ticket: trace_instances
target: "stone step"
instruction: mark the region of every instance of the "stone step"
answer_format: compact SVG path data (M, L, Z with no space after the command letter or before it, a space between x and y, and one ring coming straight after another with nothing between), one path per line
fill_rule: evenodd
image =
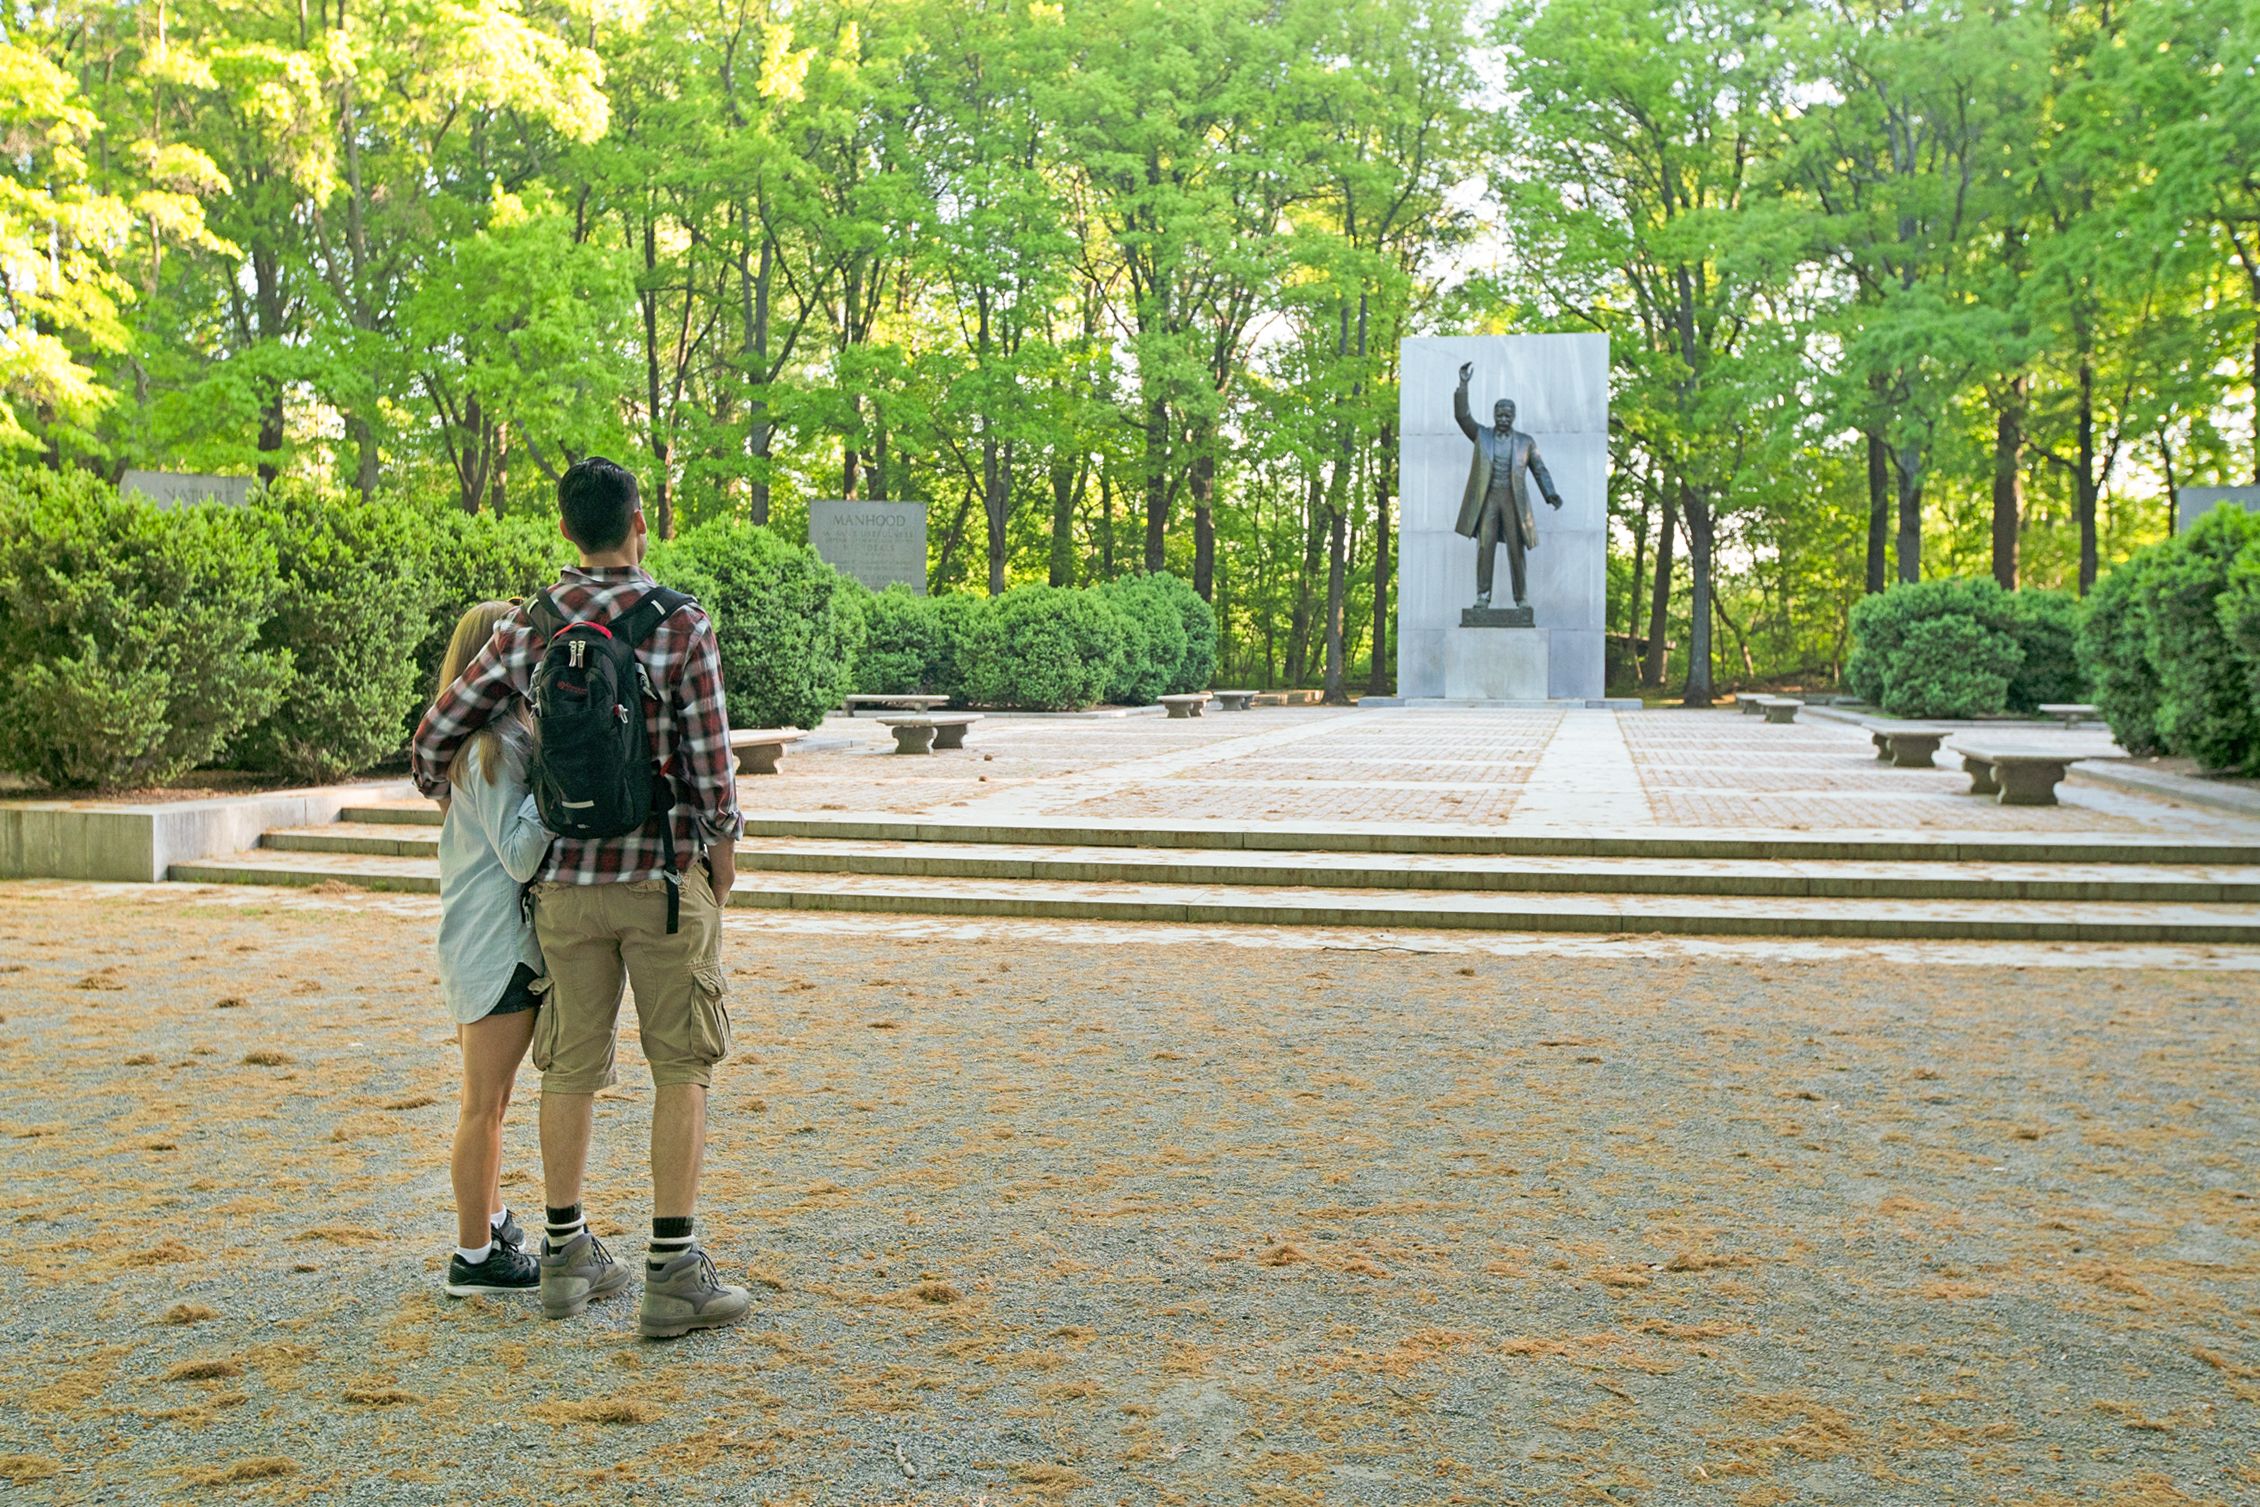
M2116 901L2143 903L2260 903L2260 867L1971 863L1956 865L1883 860L1714 860L1406 855L1311 852L1027 846L774 838L741 843L740 869L782 873L1264 887L1319 885L1340 889L1881 899ZM436 852L436 828L343 822L269 832L262 845L275 851L428 857Z
M788 838L1024 846L1535 857L1817 861L1968 862L2260 866L2260 842L2136 833L1892 832L1654 828L1608 830L1274 823L1243 825L1134 820L1001 819L975 816L908 816L890 813L798 813L748 818L748 839ZM361 803L342 810L341 822L436 827L440 813L428 802Z
M1112 884L772 873L749 877L731 896L737 907L1081 920L1351 927L1370 930L1475 929L1494 931L2080 942L2260 943L2260 912L2250 906L2057 901L1843 900L1766 897L1362 891L1315 887ZM185 882L290 885L350 884L375 889L437 891L437 860L411 857L257 850L228 859L173 866L172 878Z

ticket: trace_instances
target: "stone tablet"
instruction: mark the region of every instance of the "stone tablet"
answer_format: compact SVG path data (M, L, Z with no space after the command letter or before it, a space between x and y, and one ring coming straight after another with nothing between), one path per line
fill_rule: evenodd
M2220 506L2240 507L2249 512L2260 512L2260 486L2235 487L2188 487L2180 490L2176 532L2185 532L2203 515Z
M876 592L899 582L921 596L927 593L926 504L919 502L878 502L815 500L810 503L809 542L821 558Z
M251 477L168 472L128 469L120 481L120 496L137 493L161 507L174 507L216 500L232 506L245 503L255 482Z

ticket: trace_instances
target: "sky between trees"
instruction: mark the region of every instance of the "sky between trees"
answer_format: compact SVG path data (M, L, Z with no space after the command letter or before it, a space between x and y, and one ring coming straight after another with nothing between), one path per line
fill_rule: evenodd
M0 48L0 443L35 463L306 475L374 498L444 494L467 508L548 512L550 479L576 454L606 452L638 468L662 533L723 512L799 533L810 497L926 500L937 590L1177 570L1219 606L1230 678L1386 683L1391 672L1397 342L1410 333L1604 329L1613 343L1610 629L1675 646L1644 666L1655 684L1835 673L1850 602L1894 579L1961 573L2071 590L2164 529L2182 487L2260 478L2251 411L2260 335L2260 9L2243 0L969 0L183 1L127 6L12 6Z

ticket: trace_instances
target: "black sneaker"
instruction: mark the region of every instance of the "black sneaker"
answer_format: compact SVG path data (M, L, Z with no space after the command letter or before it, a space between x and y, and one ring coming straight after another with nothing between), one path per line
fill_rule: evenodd
M451 1256L445 1286L446 1293L452 1298L497 1293L528 1293L536 1291L540 1284L540 1268L535 1259L498 1241L485 1260L475 1264L468 1262L458 1253Z
M506 1207L502 1223L493 1227L492 1238L497 1245L505 1246L514 1251L523 1251L525 1244L524 1232L514 1217L514 1212Z

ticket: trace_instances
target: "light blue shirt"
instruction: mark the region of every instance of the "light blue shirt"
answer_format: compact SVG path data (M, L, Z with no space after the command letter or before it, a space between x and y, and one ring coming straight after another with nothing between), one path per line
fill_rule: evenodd
M501 717L493 725L502 757L489 781L484 756L489 740L474 737L457 755L461 777L454 782L438 842L442 909L437 951L440 978L452 1017L462 1025L491 1013L521 962L540 975L545 969L537 939L521 905L522 888L539 871L553 836L542 827L529 782L530 739L514 718Z

